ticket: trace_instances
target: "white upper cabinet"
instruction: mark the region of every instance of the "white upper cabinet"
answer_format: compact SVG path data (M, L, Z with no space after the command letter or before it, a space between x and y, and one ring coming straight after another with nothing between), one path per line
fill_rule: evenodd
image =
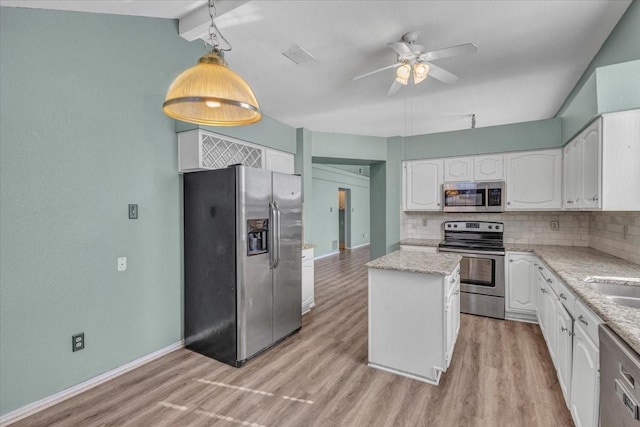
M601 207L601 131L601 119L598 119L564 147L563 152L563 208L568 209L597 209Z
M444 182L465 181L474 181L474 157L456 157L454 158L448 158L444 159Z
M563 207L567 209L596 210L640 210L640 191L628 191L628 185L640 184L640 109L602 115L586 128L564 147L564 186Z
M233 164L242 164L249 167L264 168L264 148L260 146L230 137L198 129L179 133L178 138L178 168L180 172L187 172L225 168Z
M441 210L442 187L443 177L443 159L432 159L428 160L406 161L403 166L403 175L404 189L403 200L404 210L408 211L413 210L423 211L430 210Z
M506 157L507 168L506 179L507 201L506 210L553 210L561 208L562 201L561 197L562 173L562 149L557 149L526 152L508 153Z
M294 174L294 156L293 154L277 150L267 148L265 151L265 168L272 171L290 174Z
M500 181L504 179L504 154L494 154L492 155L474 156L474 181Z

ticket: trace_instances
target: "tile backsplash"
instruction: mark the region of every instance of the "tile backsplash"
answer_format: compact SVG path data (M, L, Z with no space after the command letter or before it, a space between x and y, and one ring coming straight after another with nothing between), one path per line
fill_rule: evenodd
M640 211L629 211L627 212L591 212L589 215L589 246L599 250L630 261L636 263L640 263Z
M506 244L538 244L568 246L588 246L635 263L640 263L640 211L623 212L509 212L498 214L454 214L438 212L407 212L401 211L401 238L438 239L444 238L442 222L452 220L474 220L499 221L504 223L504 239ZM551 221L559 221L559 230L551 230ZM625 225L627 230L625 238Z

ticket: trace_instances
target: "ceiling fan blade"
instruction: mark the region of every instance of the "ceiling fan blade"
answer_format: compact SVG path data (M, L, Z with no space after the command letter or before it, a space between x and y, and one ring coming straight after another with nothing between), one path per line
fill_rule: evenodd
M428 61L462 55L467 54L473 54L477 52L477 46L472 43L468 43L459 45L437 50L423 53L419 57L419 61Z
M401 63L394 63L394 64L378 69L369 72L352 78L352 80L356 80L385 70L398 67L399 66L403 64Z
M430 70L428 76L432 77L446 84L453 84L458 81L458 77L450 72L431 63L429 63Z
M395 79L394 80L391 86L388 91L387 96L392 96L396 94L398 94L397 93L403 85Z
M394 50L398 55L402 56L413 55L413 53L409 47L406 43L399 41L401 42L392 42L387 44L390 48Z

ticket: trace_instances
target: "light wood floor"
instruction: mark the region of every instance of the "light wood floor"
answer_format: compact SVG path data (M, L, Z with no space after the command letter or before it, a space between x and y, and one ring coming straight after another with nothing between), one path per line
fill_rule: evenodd
M368 247L316 261L316 307L304 317L302 330L238 370L183 348L13 425L16 426L220 426L494 426L572 426L554 370L538 325L463 315L459 337L449 371L443 375L440 386L434 386L367 367L367 272L363 265L368 259Z

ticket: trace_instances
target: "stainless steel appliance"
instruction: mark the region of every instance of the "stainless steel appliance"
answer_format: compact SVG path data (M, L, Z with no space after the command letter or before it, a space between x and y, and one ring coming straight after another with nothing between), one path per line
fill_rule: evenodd
M600 426L640 427L640 356L624 342L606 325L600 325L599 330L600 352Z
M184 193L185 347L234 366L240 366L252 357L301 328L301 177L241 166L233 166L225 169L184 174Z
M505 266L504 262L505 250L503 242L503 223L499 222L475 221L445 221L444 226L445 239L439 244L439 252L456 252L462 255L460 274L461 287L460 302L461 312L495 318L504 319L505 315Z
M443 212L504 212L505 184L502 180L498 182L451 182L443 184Z

